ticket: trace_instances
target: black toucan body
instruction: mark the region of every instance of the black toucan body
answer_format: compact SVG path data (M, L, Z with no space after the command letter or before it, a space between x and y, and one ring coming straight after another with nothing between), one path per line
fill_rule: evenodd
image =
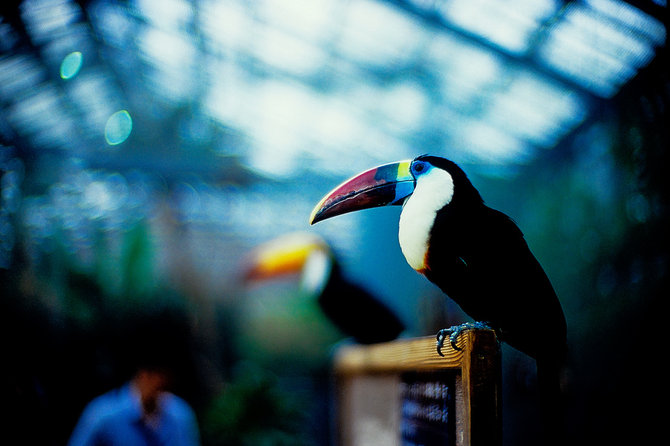
M536 359L540 392L547 407L547 423L553 423L558 412L559 374L566 352L566 322L557 296L547 276L527 245L522 233L513 221L504 214L485 205L480 195L461 168L451 161L440 157L421 156L415 159L380 166L364 172L346 181L325 196L312 212L311 223L355 210L387 205L403 205L399 226L399 239L402 251L409 264L441 289L476 321L484 322L498 333L501 340Z
M400 318L384 302L362 287L345 277L339 262L327 243L322 239L312 234L294 233L279 237L258 247L249 260L245 274L246 281L262 281L283 276L301 275L301 290L315 296L322 312L344 335L361 344L369 344L394 340L404 331L405 327Z

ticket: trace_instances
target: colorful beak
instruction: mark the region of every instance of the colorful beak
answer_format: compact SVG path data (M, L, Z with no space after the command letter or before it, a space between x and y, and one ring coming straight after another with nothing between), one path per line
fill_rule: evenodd
M398 162L375 167L357 175L338 186L325 196L316 206L310 215L310 225L331 217L355 211L375 207L390 205L401 205L406 197L412 194L416 183L410 172L411 159Z
M328 251L328 247L323 240L313 235L305 233L297 233L283 236L261 245L255 249L245 263L244 280L249 281L261 281L294 274L299 274L310 255L316 250Z

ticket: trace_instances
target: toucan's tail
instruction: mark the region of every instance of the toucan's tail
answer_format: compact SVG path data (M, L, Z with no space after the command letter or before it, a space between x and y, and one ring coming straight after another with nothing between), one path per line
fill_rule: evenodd
M561 380L562 364L554 360L543 360L537 359L537 366L538 388L542 424L544 445L564 445L566 440L565 411L565 406L564 395L561 386Z

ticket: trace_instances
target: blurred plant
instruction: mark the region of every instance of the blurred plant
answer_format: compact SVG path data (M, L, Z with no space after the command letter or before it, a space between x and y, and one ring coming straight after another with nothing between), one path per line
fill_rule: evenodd
M202 443L207 446L224 446L228 445L243 446L296 446L308 444L305 434L304 424L306 418L303 404L299 397L282 388L276 376L251 362L242 362L237 365L234 379L214 398L204 414L202 424Z
M24 163L15 155L13 147L4 146L0 141L0 268L8 268L11 263L12 251L14 250L17 236L15 226L15 215L20 205L22 196L21 183L23 182L24 170Z

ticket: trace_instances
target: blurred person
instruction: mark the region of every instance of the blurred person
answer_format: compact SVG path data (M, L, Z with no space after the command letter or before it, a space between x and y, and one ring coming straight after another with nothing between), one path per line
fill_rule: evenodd
M68 446L110 445L137 446L161 445L188 446L199 444L199 432L194 412L185 400L168 391L172 380L171 371L163 367L141 366L129 382L94 399L86 406L69 440Z
M118 350L126 364L118 366L132 372L132 377L126 383L95 398L86 405L71 435L68 446L118 445L129 446L194 446L200 444L200 435L195 413L187 401L173 393L179 381L183 381L189 361L188 331L183 325L180 316L165 310L149 316L138 311L134 318L140 321L135 324L126 320L123 339L118 340Z

